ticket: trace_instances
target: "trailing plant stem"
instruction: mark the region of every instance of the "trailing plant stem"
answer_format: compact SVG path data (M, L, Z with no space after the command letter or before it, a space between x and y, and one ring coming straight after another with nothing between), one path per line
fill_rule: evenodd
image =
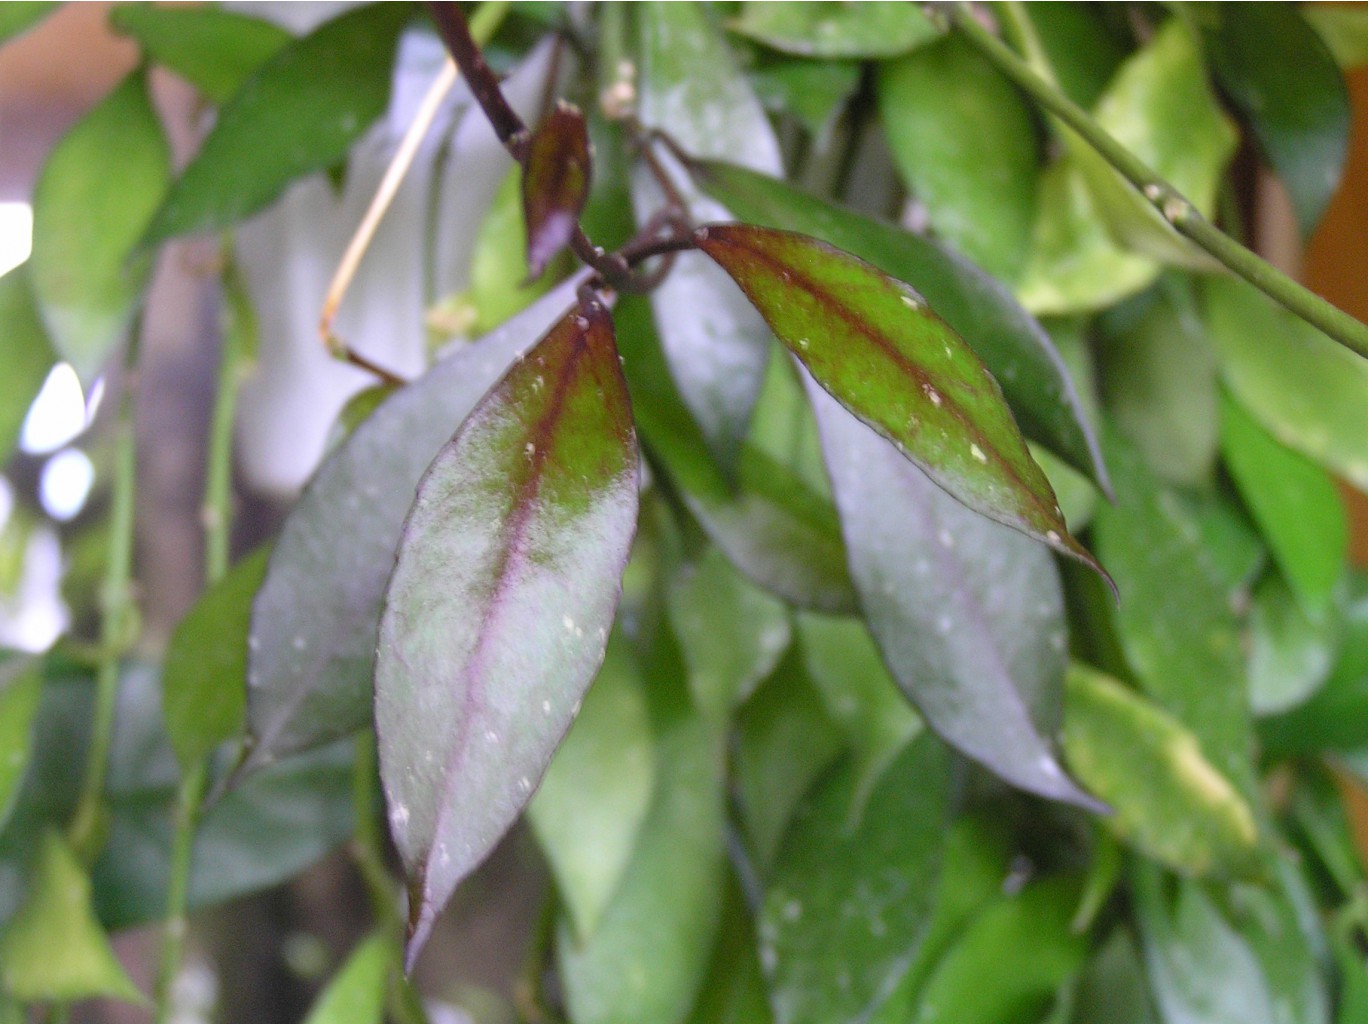
M949 19L967 40L1007 76L1088 143L1128 181L1178 233L1186 237L1240 277L1337 342L1368 359L1368 327L1281 272L1210 223L1183 195L1109 134L1090 115L1039 74L1013 50L979 24L967 3L955 3L948 7Z
M127 646L132 607L131 592L136 476L136 441L133 422L133 384L130 373L123 379L121 401L115 428L115 447L109 535L109 552L100 596L101 608L100 649L90 743L83 784L70 827L69 838L78 855L87 863L93 861L102 839L102 803L116 711L122 657Z

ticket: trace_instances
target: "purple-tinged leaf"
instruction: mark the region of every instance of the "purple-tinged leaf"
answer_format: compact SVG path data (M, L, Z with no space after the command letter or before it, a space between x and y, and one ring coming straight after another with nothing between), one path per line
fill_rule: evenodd
M630 408L607 309L596 302L572 310L484 398L431 465L406 522L382 615L376 661L376 728L391 829L410 881L410 965L457 883L487 855L531 797L602 661L618 600L638 507L638 458Z
M1018 787L1052 798L1091 807L1099 806L1062 771L1048 738L1059 728L1066 649L1062 593L1056 567L1046 551L1016 533L970 512L816 385L809 385L856 586L869 626L896 681L928 722L947 742Z
M253 606L248 659L248 730L252 745L248 766L253 768L330 741L365 726L372 713L372 668L382 601L403 523L419 480L442 446L519 353L528 349L573 299L576 282L571 280L475 344L439 361L428 373L384 402L323 464L288 517L272 553L267 574Z
M966 506L1101 571L1095 559L1069 533L1049 482L1031 457L997 383L962 337L931 311L917 292L854 256L806 236L738 223L703 227L694 234L697 245L733 277L783 343L802 361L819 384L857 417L888 439L932 480Z
M523 207L527 233L527 254L530 278L539 277L551 259L569 244L589 194L591 159L586 122L580 110L562 101L533 133L528 148L522 181Z

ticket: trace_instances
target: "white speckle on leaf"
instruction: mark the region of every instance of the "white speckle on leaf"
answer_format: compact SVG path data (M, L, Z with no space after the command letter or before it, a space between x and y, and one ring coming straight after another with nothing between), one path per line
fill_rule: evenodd
M1045 535L1048 542L1052 544L1057 544L1061 542L1061 536L1056 530L1048 530Z
M977 444L971 443L970 450L972 457L977 461L983 464L987 464L988 459L985 453Z
M390 815L390 819L393 826L397 828L405 826L409 819L409 811L406 805L401 803L395 805L391 810Z
M932 405L939 408L943 404L943 399L939 392L929 383L924 383L922 386L924 392Z

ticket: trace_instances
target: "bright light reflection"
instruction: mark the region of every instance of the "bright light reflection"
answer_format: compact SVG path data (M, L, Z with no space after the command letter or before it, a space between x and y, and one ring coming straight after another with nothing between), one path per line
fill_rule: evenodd
M0 207L0 275L5 273L25 262L31 255L33 219L31 205L21 202L1 202Z
M7 525L14 508L14 494L12 486L6 477L0 476L0 533L2 533Z
M58 450L71 442L82 432L87 424L85 400L77 374L70 364L63 362L53 367L25 419L20 440L21 449L30 454L44 454Z
M94 480L94 467L86 454L79 449L71 448L58 453L48 460L43 469L39 485L39 496L45 511L55 520L68 521L77 515L85 505Z

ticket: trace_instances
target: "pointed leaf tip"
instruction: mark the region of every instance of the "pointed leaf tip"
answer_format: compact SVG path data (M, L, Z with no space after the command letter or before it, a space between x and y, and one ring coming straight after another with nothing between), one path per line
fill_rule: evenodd
M602 662L636 521L638 457L631 414L608 311L591 300L568 312L477 406L423 478L401 541L381 623L376 669L376 726L391 829L410 881L411 907L407 961L413 963L437 915L463 877L483 860L531 798Z
M529 143L522 182L524 212L526 224L529 278L539 277L553 257L569 244L589 194L591 167L591 155L585 118L577 108L561 101L535 131Z
M973 510L1047 544L1051 548L1101 571L1093 556L1071 536L1047 479L1032 459L997 383L970 347L912 288L852 255L809 236L744 224L714 224L697 229L694 242L735 280L777 336L808 369L821 386L862 421L889 440L944 490Z

